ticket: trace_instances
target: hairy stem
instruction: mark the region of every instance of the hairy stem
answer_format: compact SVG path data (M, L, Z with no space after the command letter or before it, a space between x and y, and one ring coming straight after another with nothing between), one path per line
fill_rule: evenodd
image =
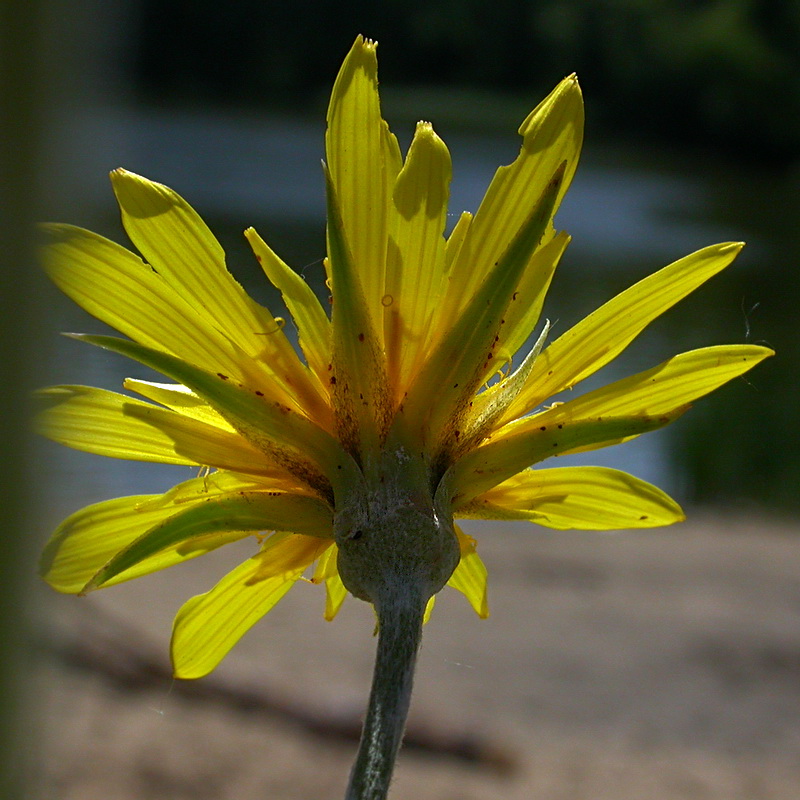
M404 591L391 593L382 603L376 603L379 624L377 651L371 692L357 757L353 767L345 800L386 800L395 762L401 742L410 703L414 671L421 638L425 602L419 597L410 597Z

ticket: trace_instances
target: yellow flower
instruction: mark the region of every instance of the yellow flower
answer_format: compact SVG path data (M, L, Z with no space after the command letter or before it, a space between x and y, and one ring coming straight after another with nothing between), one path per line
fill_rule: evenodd
M145 400L91 387L61 386L43 390L40 428L47 436L71 447L113 457L202 467L201 474L164 494L118 498L84 508L62 522L43 553L44 579L61 592L80 593L169 567L233 541L253 536L257 552L208 592L189 600L176 616L171 649L176 676L193 679L211 671L243 634L307 572L327 588L326 619L334 618L348 590L377 604L387 581L417 586L427 606L445 582L464 593L479 616L487 616L486 573L472 540L452 524L454 518L523 519L552 528L614 529L666 525L684 518L677 504L657 488L623 472L597 467L530 469L545 458L616 444L670 423L701 397L773 353L755 345L709 347L681 354L645 372L547 407L545 401L585 379L617 356L648 323L733 261L741 245L721 243L690 255L637 283L546 346L547 322L527 355L514 356L537 327L546 291L569 237L553 228L553 214L574 173L582 140L583 104L575 76L566 78L522 123L519 158L498 170L476 214L464 212L446 237L450 154L429 123L419 123L405 160L380 113L375 43L358 38L340 70L329 105L327 138L328 256L325 262L333 301L330 317L309 286L250 229L245 234L269 280L280 290L298 332L299 353L276 318L249 297L226 269L222 248L192 208L172 190L120 169L111 175L126 232L143 258L87 230L51 225L45 265L56 284L83 308L127 337L77 336L154 368L175 382L167 384L128 379L123 386Z

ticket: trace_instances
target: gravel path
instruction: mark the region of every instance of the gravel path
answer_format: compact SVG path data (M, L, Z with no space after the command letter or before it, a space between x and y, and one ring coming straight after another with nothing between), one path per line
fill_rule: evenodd
M544 532L523 523L470 527L489 570L491 618L480 622L455 592L442 594L426 633L410 720L410 746L402 753L391 800L798 800L800 786L800 525L760 519L695 515L689 523L664 531L610 534ZM245 638L213 676L185 691L164 674L171 617L185 598L208 588L239 555L228 550L164 573L79 599L42 592L46 619L37 687L46 719L37 800L334 800L342 795L355 745L348 737L364 708L373 657L372 614L368 607L350 599L334 624L323 622L321 588L300 584Z

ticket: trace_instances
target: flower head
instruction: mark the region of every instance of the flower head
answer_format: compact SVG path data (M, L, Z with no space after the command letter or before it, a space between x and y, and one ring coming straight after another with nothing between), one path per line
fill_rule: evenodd
M45 264L55 283L80 306L128 338L87 335L75 337L139 361L169 377L171 384L127 379L124 388L144 399L80 385L44 389L40 430L66 445L105 456L202 467L202 473L161 495L122 497L84 508L62 522L41 559L44 578L61 592L81 593L172 566L231 542L252 536L255 553L208 592L187 601L176 617L171 647L177 676L195 678L212 670L241 636L307 572L326 587L326 618L333 619L348 591L379 605L387 592L407 589L427 604L446 583L464 593L480 617L487 615L485 567L453 518L522 519L553 528L615 529L664 525L683 519L679 506L659 489L623 472L597 467L533 468L547 458L616 444L673 422L696 400L772 354L757 345L707 347L675 356L652 369L547 407L544 402L611 362L652 320L733 261L741 245L729 243L705 248L640 281L548 344L548 323L538 324L545 294L569 237L553 227L553 215L575 171L582 140L582 98L574 75L565 79L523 122L518 159L497 172L476 214L464 212L446 236L450 153L428 122L420 122L405 158L380 114L375 43L358 38L340 70L329 106L327 139L328 256L325 263L332 300L330 316L306 282L274 253L252 228L244 232L267 277L280 291L298 332L299 353L276 318L249 297L226 269L222 248L192 208L171 189L120 169L111 175L126 232L142 257L79 227L51 225ZM535 330L538 334L531 350L517 354Z

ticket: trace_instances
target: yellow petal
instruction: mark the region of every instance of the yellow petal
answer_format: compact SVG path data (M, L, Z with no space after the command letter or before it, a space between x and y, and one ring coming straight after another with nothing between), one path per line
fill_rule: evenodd
M403 405L409 426L421 429L423 441L431 448L435 448L440 442L459 439L461 416L468 411L468 404L496 359L505 313L521 275L538 243L549 220L563 175L563 163L552 177L515 239L510 243L453 327L443 336L412 384Z
M348 451L352 453L359 451L366 457L377 458L378 449L387 429L392 408L384 357L355 263L347 240L335 188L329 174L326 170L328 218L327 232L331 288L335 299L332 314L332 361L329 381L336 414L338 437Z
M305 408L315 408L323 402L291 344L269 311L252 300L226 269L224 251L198 214L176 193L167 187L121 169L111 173L112 183L121 209L123 225L131 240L154 270L204 318L206 328L216 328L239 347L253 365L274 378L274 385L269 386L277 398L291 405L296 403Z
M314 583L325 582L326 602L324 617L325 621L332 621L338 613L348 593L342 582L337 569L337 559L338 549L334 543L319 558L312 579Z
M219 492L210 476L184 482L164 495L147 495L123 497L87 506L71 515L60 524L46 545L40 561L40 574L53 588L66 593L79 593L94 574L115 555L148 530L182 510L212 498ZM160 554L159 558L140 564L111 580L109 584L122 582L173 565L202 554L222 545L249 535L245 532L229 531L207 537L190 549L176 549ZM229 476L225 485L228 491L234 490L234 484Z
M445 242L443 233L446 221L451 171L450 155L444 143L434 132L430 123L419 122L405 164L396 181L393 194L394 214L390 232L384 295L382 299L385 348L387 352L389 376L397 396L401 396L424 351L431 319L439 305L445 277Z
M510 165L499 168L477 212L451 271L451 290L443 316L443 324L449 325L464 308L503 253L508 243L515 238L559 165L566 160L567 167L553 207L557 208L561 198L568 187L576 168L583 137L583 101L575 75L565 78L531 113L518 130L524 140L518 158ZM553 233L547 233L544 240L545 244Z
M539 414L533 415L507 428L517 433L556 423L595 416L652 415L669 414L674 410L704 396L730 380L743 374L774 353L771 349L754 345L722 345L693 350L674 356L651 369L614 382Z
M446 272L449 274L453 264L457 257L463 244L473 219L473 214L467 211L461 213L456 224L447 238L445 252L445 260Z
M542 308L554 274L560 260L571 238L563 231L557 233L550 241L536 250L526 267L507 310L501 336L501 345L509 359L522 347L538 323Z
M346 481L354 467L352 459L332 436L311 421L279 403L262 396L261 390L252 390L241 384L237 385L225 375L214 375L162 352L116 337L77 335L73 337L126 356L157 370L188 387L223 414L242 436L265 454L270 462L275 461L324 494L330 487L326 475L333 481Z
M221 495L230 494L241 491L298 491L298 487L277 482L272 478L242 474L226 470L209 472L203 471L197 478L177 484L163 494L153 496L153 498L143 503L141 507L145 509L174 505L178 511L188 502L206 500Z
M65 225L48 225L43 227L50 243L43 249L43 259L47 272L59 288L86 311L125 335L146 346L163 349L191 363L244 380L248 372L236 347L190 303L137 256L111 241L85 230Z
M602 446L663 427L686 411L689 406L683 406L661 416L635 415L614 417L590 416L586 418L556 417L556 412L565 406L558 406L547 413L547 422L533 427L525 425L529 417L519 423L506 425L503 436L497 436L464 456L452 467L448 481L451 488L454 510L464 507L474 498L531 465L550 457L593 445Z
M685 517L680 507L660 489L627 473L602 467L567 467L549 469L525 470L476 498L468 506L458 509L458 515L471 518L527 520L551 528L562 529L611 530L633 528L647 528L668 525L682 521Z
M427 601L423 616L423 625L428 623L430 619L436 600L436 595L432 595Z
M332 538L332 521L330 508L322 501L312 496L280 491L240 491L230 494L222 494L182 510L146 531L118 553L94 575L83 589L87 592L100 587L119 575L160 555L174 550L191 552L210 536L231 531L260 531L282 529L291 526L295 532L319 538Z
M560 231L546 244L538 248L531 256L504 312L495 348L496 355L486 366L480 382L488 383L497 375L509 375L514 355L530 336L537 323L552 279L559 261L570 240L566 233ZM508 383L501 389L502 380L475 396L469 417L479 418L485 416L485 409L491 406L497 406L499 393L507 393ZM524 367L526 378L534 366L532 362ZM524 380L515 391L515 398L525 386ZM504 401L504 412L510 403L510 399ZM538 359L538 350L535 344L534 348ZM530 353L524 360L530 359Z
M212 671L246 632L278 602L294 584L306 569L329 544L321 540L300 535L281 533L273 536L265 542L260 552L230 572L210 591L192 598L181 607L174 621L171 649L175 677L186 679L200 678Z
M129 397L98 388L78 386L57 386L35 392L43 410L37 418L37 430L48 438L79 450L117 458L173 464L208 466L264 475L274 473L278 467L239 435Z
M704 348L677 355L654 368L608 385L570 401L504 426L488 442L465 456L454 468L453 488L462 505L528 466L551 456L611 445L663 426L676 419L688 409L690 403L747 371L774 352L767 348L751 345L733 345Z
M280 290L284 301L298 329L299 343L312 370L320 381L328 382L327 367L330 362L331 336L329 319L309 284L279 258L253 228L245 230L245 235L258 261L271 283ZM327 388L322 388L327 395Z
M137 379L127 378L123 381L123 387L146 398L169 408L183 415L230 432L235 432L234 428L214 409L189 389L181 384L170 384L156 383Z
M465 596L477 615L481 618L487 618L489 614L488 605L487 582L487 572L486 568L476 551L476 543L474 539L463 532L459 526L455 524L455 529L459 542L461 553L461 559L447 585L461 592Z
M550 397L588 377L620 354L648 324L731 263L743 246L737 243L726 243L705 248L675 262L625 290L584 319L552 343L541 356L528 378L525 388L506 413L505 421L523 415Z
M338 573L326 581L325 585L326 589L326 604L324 616L326 621L332 621L338 613L348 593Z
M333 88L327 116L326 151L331 178L340 206L346 240L350 247L364 297L373 317L372 322L378 336L382 336L382 328L377 314L383 294L387 239L392 188L401 166L399 146L381 116L378 92L376 43L358 36L340 70Z
M466 452L479 444L490 432L496 422L519 394L545 343L550 327L548 321L531 349L517 370L475 397L458 446L454 451L454 455Z

